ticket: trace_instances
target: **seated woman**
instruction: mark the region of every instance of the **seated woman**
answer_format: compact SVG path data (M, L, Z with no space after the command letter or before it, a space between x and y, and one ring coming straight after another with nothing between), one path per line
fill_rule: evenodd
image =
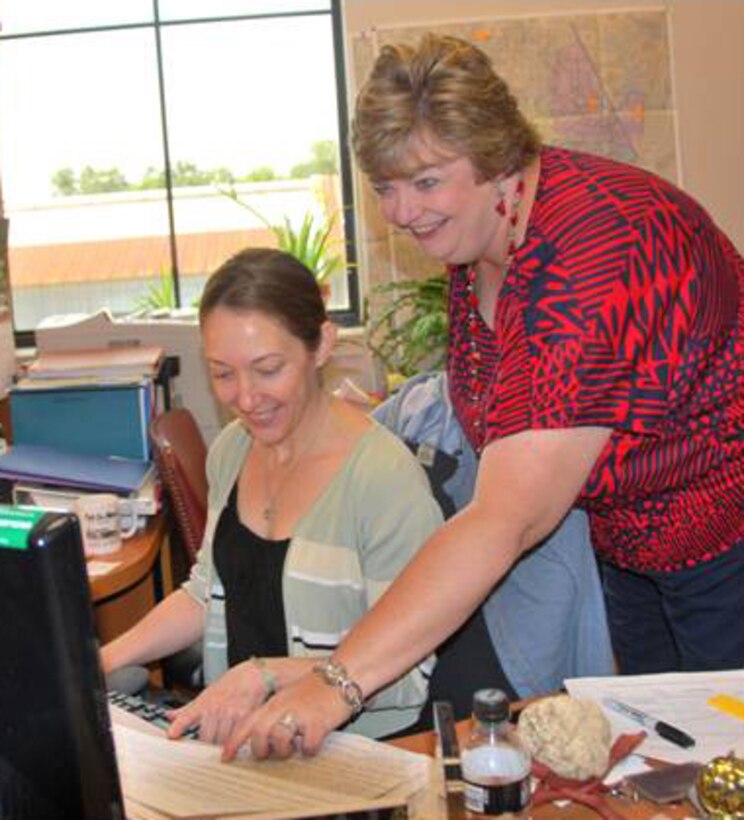
M105 672L167 656L203 638L205 690L193 701L174 713L172 736L199 723L201 740L224 742L235 722L332 653L349 629L376 601L442 519L424 473L403 443L369 416L323 389L320 374L332 351L335 335L314 276L293 257L272 249L246 249L224 263L207 282L199 309L206 361L217 398L237 416L212 443L206 464L209 484L208 515L203 545L189 580L129 631L101 649ZM425 700L433 659L428 658L374 697L348 728L374 738L395 733L414 723Z

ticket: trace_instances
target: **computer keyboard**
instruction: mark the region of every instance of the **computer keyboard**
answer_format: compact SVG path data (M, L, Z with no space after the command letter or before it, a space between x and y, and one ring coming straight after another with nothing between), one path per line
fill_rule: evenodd
M138 716L145 720L162 729L166 729L170 726L170 722L165 715L170 707L165 705L150 702L141 696L127 694L113 690L107 693L109 703ZM184 731L184 737L198 739L198 727L193 727ZM184 704L173 704L175 706Z

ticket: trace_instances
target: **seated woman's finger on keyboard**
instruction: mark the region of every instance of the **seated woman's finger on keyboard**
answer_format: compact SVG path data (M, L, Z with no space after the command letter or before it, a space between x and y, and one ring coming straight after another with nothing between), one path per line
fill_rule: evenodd
M172 739L180 738L187 730L200 724L201 714L201 709L197 706L198 700L179 708L167 711L166 716L171 723L167 731L167 736Z

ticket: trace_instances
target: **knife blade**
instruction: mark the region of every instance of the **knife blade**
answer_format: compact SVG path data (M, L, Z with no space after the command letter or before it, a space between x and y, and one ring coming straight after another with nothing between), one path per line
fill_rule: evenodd
M453 711L451 703L447 701L435 701L433 705L435 730L437 737L437 750L442 762L445 800L448 820L466 820L467 816L460 760L459 742L457 736Z

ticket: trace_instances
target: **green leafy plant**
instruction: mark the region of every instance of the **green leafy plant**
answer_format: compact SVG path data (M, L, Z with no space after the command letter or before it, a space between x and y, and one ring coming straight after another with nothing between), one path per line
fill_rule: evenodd
M342 253L336 253L334 249L337 243L333 233L336 226L336 214L324 219L319 219L313 211L306 211L299 229L295 228L289 218L284 216L281 224L277 225L271 222L255 208L241 199L233 189L222 191L237 203L248 210L264 224L275 236L279 249L295 257L311 270L319 283L325 283L334 275L345 269L345 259Z
M368 324L368 342L371 349L381 360L389 371L407 377L424 370L441 368L445 363L448 327L447 305L448 277L442 274L418 280L404 280L382 284L375 287L372 294L379 307L374 318Z
M136 311L143 313L165 310L177 309L173 276L169 270L162 270L158 281L149 284L146 292L135 300ZM200 296L196 296L191 303L191 307L198 307Z
M161 271L159 280L150 284L146 292L142 296L138 297L135 303L137 309L141 311L148 311L164 309L172 309L176 307L175 292L173 278L169 271Z

